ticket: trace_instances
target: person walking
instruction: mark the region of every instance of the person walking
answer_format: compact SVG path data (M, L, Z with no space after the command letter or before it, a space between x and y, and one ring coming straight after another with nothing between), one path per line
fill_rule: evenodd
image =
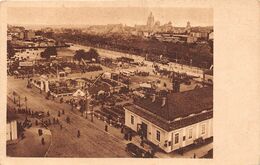
M109 126L105 125L105 131L108 132L108 127Z
M196 158L196 154L194 152L193 158Z
M129 140L132 141L132 134L133 133L129 132Z
M78 139L80 136L80 130L78 130L77 135Z
M66 122L69 123L70 123L70 119L67 115Z
M43 137L41 140L42 145L46 144L45 143L45 141Z

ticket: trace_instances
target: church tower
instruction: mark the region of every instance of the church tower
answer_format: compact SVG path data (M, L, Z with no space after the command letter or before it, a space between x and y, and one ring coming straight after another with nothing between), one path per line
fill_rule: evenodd
M152 28L154 24L154 17L152 13L153 12L151 12L148 18L147 22L147 26L148 28Z

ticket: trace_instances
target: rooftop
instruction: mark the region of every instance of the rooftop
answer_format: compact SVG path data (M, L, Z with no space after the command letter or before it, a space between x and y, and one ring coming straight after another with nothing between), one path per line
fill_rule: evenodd
M162 128L166 130L170 130L178 128L210 118L213 116L213 91L212 87L207 87L203 88L200 88L189 91L168 94L166 98L166 104L162 107L162 98L156 98L153 103L151 98L147 98L139 99L134 101L134 105L127 106L125 108L148 120Z

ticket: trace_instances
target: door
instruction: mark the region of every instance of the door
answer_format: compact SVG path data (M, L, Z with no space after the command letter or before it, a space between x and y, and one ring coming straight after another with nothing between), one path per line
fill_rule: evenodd
M142 126L141 124L142 129L143 137L147 139L147 124L146 124L142 122Z

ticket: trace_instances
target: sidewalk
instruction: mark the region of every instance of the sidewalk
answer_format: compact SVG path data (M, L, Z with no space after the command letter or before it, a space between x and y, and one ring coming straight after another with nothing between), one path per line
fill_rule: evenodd
M193 158L195 152L196 156L196 158L199 158L205 155L209 150L213 148L213 144L212 142L208 144L206 144L198 148L195 148L188 151L181 155L175 152L167 153L160 151L159 151L155 153L155 157L162 158ZM122 140L122 142L126 144L131 143L133 143L139 147L147 151L148 151L152 148L148 145L146 144L145 143L143 148L141 145L140 146L141 140L139 136L133 136L131 141L127 140L124 139L124 134L122 133L120 128L116 128L108 125L108 130L107 134L111 134L110 135L115 137L118 139ZM103 120L100 120L95 117L94 116L94 120L93 124L94 124L101 129L105 130L104 129L106 124ZM90 117L87 117L89 118L85 120L90 120Z
M186 152L185 151L183 155L181 155L179 154L174 152L170 153L156 152L155 156L159 158L193 158L195 152L196 156L196 159L201 157L208 153L209 150L213 148L213 143L209 143L209 144L204 145L198 148L192 149Z
M7 156L16 157L43 157L48 149L51 143L51 133L49 130L41 128L43 131L43 135L41 136L38 135L38 128L36 127L32 127L28 129L26 129L24 133L25 137L24 139L19 139L18 143L9 145L7 145ZM45 145L42 145L41 142L41 138L44 137Z

